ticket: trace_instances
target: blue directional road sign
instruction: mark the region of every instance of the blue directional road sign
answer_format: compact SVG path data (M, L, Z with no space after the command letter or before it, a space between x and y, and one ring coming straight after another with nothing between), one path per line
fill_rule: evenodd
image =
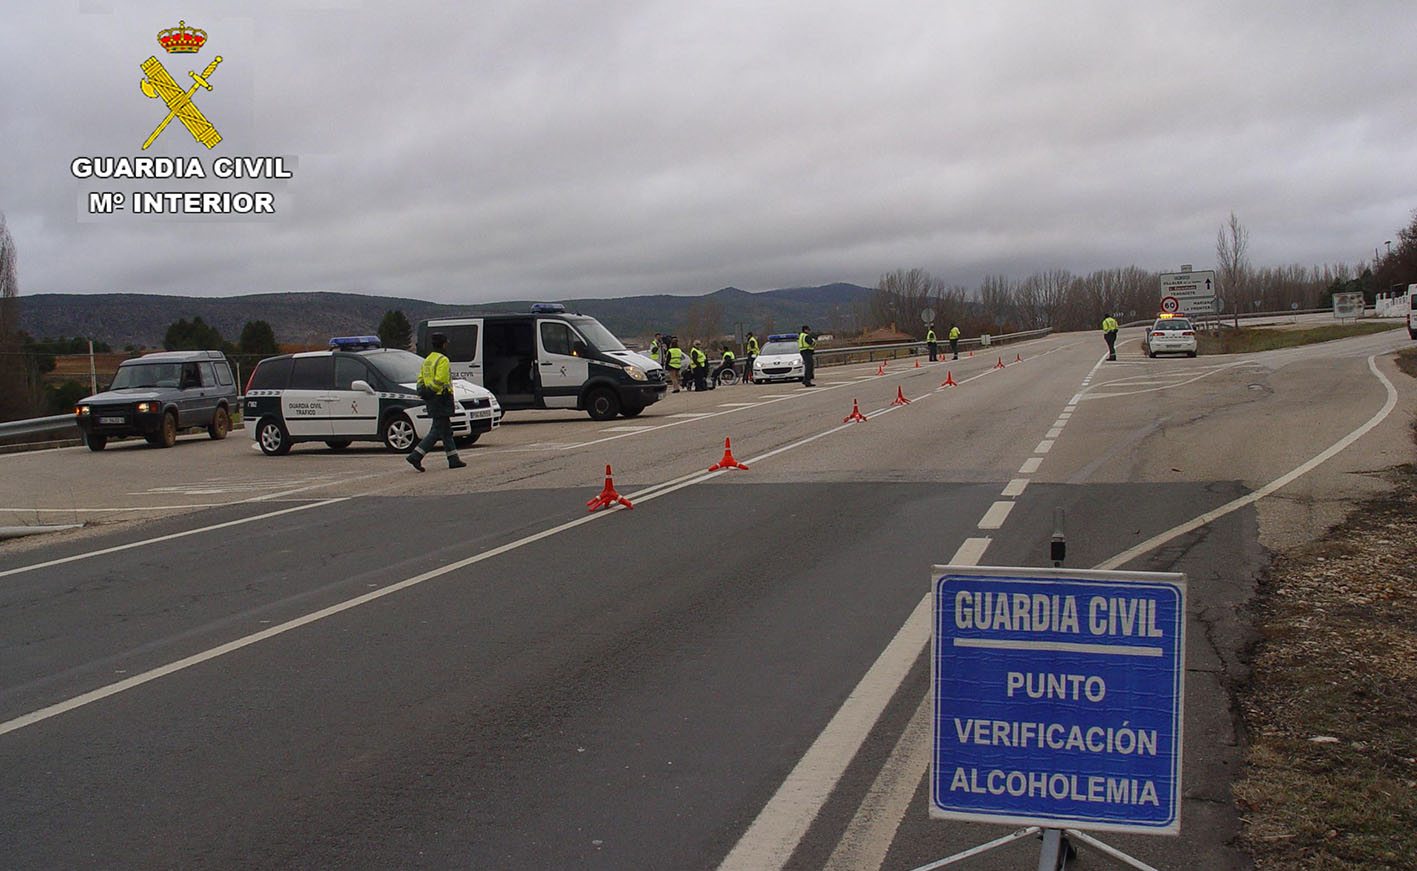
M935 565L932 660L933 732L930 812L933 817L988 822L1177 835L1180 825L1186 580L1183 574Z

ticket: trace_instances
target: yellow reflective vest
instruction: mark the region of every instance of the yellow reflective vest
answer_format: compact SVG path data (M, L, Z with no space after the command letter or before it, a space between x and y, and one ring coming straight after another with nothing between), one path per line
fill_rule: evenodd
M949 339L953 340L959 338L961 334L958 327L952 327L949 334Z
M418 378L418 384L428 387L438 393L452 393L452 388L449 358L438 351L433 351L423 361Z
M668 351L669 366L676 370L682 368L683 362L683 348L671 347Z
M1107 332L1117 331L1119 328L1118 322L1111 316L1104 317L1102 324L1102 331Z
M699 348L690 348L690 358L692 365L696 368L706 365L707 361L705 353Z
M759 344L756 337L750 337L747 341L746 354L756 356L759 352Z
M798 346L800 351L814 350L815 344L815 339L806 332L801 332L798 337Z
M936 335L932 327L927 332L926 341L931 343L936 342Z

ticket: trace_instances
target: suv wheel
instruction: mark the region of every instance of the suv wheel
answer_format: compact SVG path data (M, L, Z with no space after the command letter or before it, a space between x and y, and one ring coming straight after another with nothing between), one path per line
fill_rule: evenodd
M292 443L287 431L278 419L271 418L265 418L257 426L257 441L263 453L270 456L283 455L290 452Z
M157 433L146 436L148 443L153 446L163 448L170 448L175 444L177 435L177 421L175 413L168 411L163 417L161 428Z
M384 422L381 433L381 437L386 448L395 452L406 453L412 449L417 442L417 435L413 425L409 418L401 413L390 415Z
M94 434L85 434L84 441L87 447L92 451L101 451L105 448L107 441L107 436Z
M216 408L212 422L208 428L208 432L211 439L216 440L220 440L225 438L231 429L230 411L224 406Z
M586 399L586 410L593 421L606 421L614 419L620 412L620 402L618 396L610 389L602 387L593 390Z

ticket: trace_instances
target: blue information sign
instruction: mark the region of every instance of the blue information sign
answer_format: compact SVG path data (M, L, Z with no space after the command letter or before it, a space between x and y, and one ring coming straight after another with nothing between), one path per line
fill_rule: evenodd
M932 661L933 718L931 816L985 822L1163 834L1179 833L1184 666L1185 580L1184 574L958 566L935 566L932 575L934 598Z

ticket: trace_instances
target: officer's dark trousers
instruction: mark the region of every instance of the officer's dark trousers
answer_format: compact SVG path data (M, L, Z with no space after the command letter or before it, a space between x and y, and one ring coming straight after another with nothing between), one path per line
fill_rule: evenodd
M958 345L959 339L949 339L953 359L958 359Z
M804 364L804 385L812 385L814 378L814 351L810 350L801 350L801 354Z
M450 417L433 417L429 432L413 450L413 454L420 458L428 453L441 438L445 454L450 458L457 456L457 448L453 436Z
M1107 331L1103 333L1107 344L1109 359L1116 360L1115 346L1117 331Z
M929 361L937 361L938 357L938 346L936 342L929 342L927 345Z

